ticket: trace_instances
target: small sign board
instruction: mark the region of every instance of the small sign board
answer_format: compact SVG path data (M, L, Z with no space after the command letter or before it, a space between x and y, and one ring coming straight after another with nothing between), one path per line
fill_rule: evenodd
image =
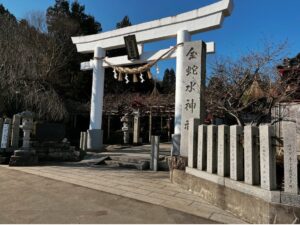
M138 60L140 58L137 44L135 35L129 35L124 37L126 49L128 57L128 60Z
M3 127L3 129L1 143L1 149L6 149L8 146L8 139L10 124L4 124Z
M93 62L91 61L87 62L83 62L80 64L80 68L82 71L86 71L94 69L93 68Z

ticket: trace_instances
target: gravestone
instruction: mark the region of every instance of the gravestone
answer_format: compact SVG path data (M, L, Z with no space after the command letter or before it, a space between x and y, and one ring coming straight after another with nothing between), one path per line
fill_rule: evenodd
M263 125L259 127L260 139L260 174L261 174L260 178L261 188L268 190L272 190L276 189L276 150L274 146L273 145L273 139L275 132L274 127L270 125Z
M11 143L11 147L15 149L19 147L20 128L21 116L17 114L13 116L12 128Z
M182 76L182 83L181 87L182 99L182 106L181 129L180 153L183 157L188 155L188 136L190 124L189 123L189 119L193 118L200 119L200 123L203 124L204 120L204 115L205 111L204 107L203 94L205 86L206 72L206 44L200 40L195 42L184 42L183 50L184 54L183 65L182 69L177 76Z
M2 139L3 125L3 120L4 119L0 118L0 147L1 145Z
M4 119L0 118L0 147L1 145L0 152L0 164L6 164L9 160L9 155L8 155L6 150L7 140L6 142L7 138L5 134L4 140L5 138L5 142L2 146L2 141L3 125L3 120ZM6 130L7 130L7 128L3 129ZM3 145L3 149L2 147Z
M218 128L218 165L217 174L222 177L229 176L230 172L230 165L229 138L229 127L226 125L219 125Z
M216 173L217 171L217 126L213 125L209 125L207 128L207 172L212 173Z
M80 138L79 147L82 151L83 147L83 138L84 132L80 132Z
M207 126L205 125L200 125L198 128L198 153L197 162L198 160L197 167L198 169L203 171L207 169Z
M151 154L150 169L154 171L158 171L159 155L159 148L160 140L160 136L151 136Z
M284 153L284 191L289 193L298 194L298 169L297 164L298 166L297 153L297 141L296 122L284 121L282 125L283 125L283 131Z
M258 127L250 126L245 126L244 129L244 145L245 165L245 183L252 185L259 184L259 151L258 138L259 132Z
M5 149L9 147L10 130L11 123L11 119L7 118L6 118L4 122L2 132L1 145L1 149Z
M198 119L191 118L189 121L190 123L188 139L188 167L193 168L197 168L197 155L198 137L198 133L197 135L199 124L200 126L200 120Z
M134 119L133 123L134 121L133 130L133 144L139 144L140 142L140 114L138 111L134 113Z
M82 145L82 149L83 151L87 151L87 132L83 132L83 139L82 143L83 141Z
M297 154L300 155L300 108L297 112L296 121L296 125L297 141Z
M230 178L237 181L240 181L244 179L244 163L243 165L244 159L244 154L241 142L241 138L243 130L244 129L240 126L234 125L235 126L230 126Z

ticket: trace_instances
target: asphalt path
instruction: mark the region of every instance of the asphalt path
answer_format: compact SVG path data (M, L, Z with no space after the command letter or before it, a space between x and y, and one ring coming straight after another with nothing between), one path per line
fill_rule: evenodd
M0 223L3 224L41 224L46 223L51 224L55 223L64 224L77 224L81 223L106 224L138 224L142 223L161 224L170 224L183 223L190 224L215 223L215 222L178 211L128 198L90 189L84 187L29 174L17 171L0 168Z

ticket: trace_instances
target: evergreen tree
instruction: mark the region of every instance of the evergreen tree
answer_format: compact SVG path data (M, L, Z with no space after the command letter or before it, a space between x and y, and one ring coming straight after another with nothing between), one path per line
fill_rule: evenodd
M128 16L125 16L121 21L117 23L116 28L118 29L130 26L132 25L130 21Z
M163 79L162 83L163 93L166 94L170 94L175 92L176 79L175 75L175 71L171 68L170 70L168 69L165 70Z
M76 1L71 4L71 6L67 0L56 0L54 6L49 7L47 10L46 19L49 36L51 36L56 44L56 45L61 46L61 51L57 56L57 58L63 57L67 59L62 70L57 71L57 82L55 85L56 89L64 99L70 99L85 102L90 100L91 86L91 82L92 78L85 72L80 71L79 67L81 62L86 61L93 57L92 55L83 55L77 53L75 45L72 43L71 38L73 36L96 34L102 30L100 22L95 21L94 17L85 13L85 7Z
M168 69L166 69L164 73L162 84L163 88L163 93L168 93L169 91L169 78L170 70Z
M2 4L0 4L0 15L5 16L6 16L16 19Z
M170 85L170 89L169 93L172 94L170 93L175 93L176 83L176 74L173 68L171 68L170 71L169 78L170 76L169 81Z

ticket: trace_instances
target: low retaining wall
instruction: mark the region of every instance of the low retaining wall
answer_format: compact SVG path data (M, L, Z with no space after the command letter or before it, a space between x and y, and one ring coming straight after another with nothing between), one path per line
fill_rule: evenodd
M279 191L267 192L270 194L260 193L262 197L256 197L251 194L251 195L234 189L238 189L241 182L232 183L232 180L224 178L224 184L219 184L214 181L209 181L193 175L189 174L184 171L174 169L171 173L171 178L172 182L182 187L182 188L196 193L212 204L230 212L244 220L251 223L299 223L300 213L300 207L294 206L300 203L300 199L296 199L293 205L285 205L284 201L289 198L294 199L295 196L287 196L287 194ZM252 185L247 185L253 189L248 191L256 191ZM262 191L259 187L257 191ZM229 187L231 184L232 188Z

